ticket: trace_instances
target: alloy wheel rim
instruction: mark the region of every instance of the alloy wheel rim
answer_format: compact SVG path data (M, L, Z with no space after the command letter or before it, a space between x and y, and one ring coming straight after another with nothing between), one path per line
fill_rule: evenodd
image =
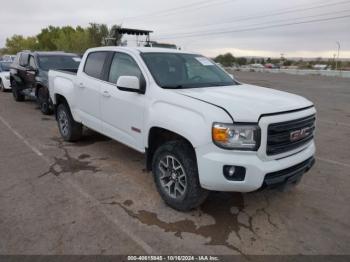
M68 123L68 119L66 113L64 111L60 111L58 115L58 121L61 132L64 136L67 136L68 134L69 128Z
M175 157L170 155L164 155L159 162L158 167L160 174L160 183L163 189L171 198L180 199L185 195L187 187L187 180L186 173L182 165L179 160Z

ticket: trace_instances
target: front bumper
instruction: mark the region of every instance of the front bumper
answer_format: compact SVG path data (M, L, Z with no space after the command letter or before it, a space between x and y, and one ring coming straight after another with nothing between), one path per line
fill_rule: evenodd
M219 150L212 143L202 147L196 148L199 176L200 182L202 187L209 190L220 191L248 192L257 190L262 187L263 188L265 176L270 173L278 172L297 165L313 157L315 153L315 146L314 141L312 141L299 152L287 157L279 159L267 160L263 160L258 156L257 152L251 152ZM241 166L246 168L245 180L241 181L233 181L226 179L223 173L223 165Z
M263 186L264 187L274 187L282 185L294 183L298 183L303 175L311 169L315 162L315 159L316 158L312 157L299 164L293 166L280 171L270 173L266 174L264 179Z
M265 185L264 181L267 174L279 172L298 165L309 159L312 159L315 154L315 146L314 139L296 149L276 155L270 156L266 154L267 134L268 127L270 124L283 122L298 119L316 114L316 109L313 107L308 109L286 114L282 114L265 116L260 119L258 124L261 130L261 141L259 149L255 152L251 151L227 150L219 148L211 143L196 147L196 152L200 182L202 187L209 190L222 191L248 192L257 190ZM244 181L233 181L226 178L223 173L223 169L224 165L244 167L246 170ZM298 179L309 169L305 167L300 174L299 172ZM290 177L287 174L286 180Z

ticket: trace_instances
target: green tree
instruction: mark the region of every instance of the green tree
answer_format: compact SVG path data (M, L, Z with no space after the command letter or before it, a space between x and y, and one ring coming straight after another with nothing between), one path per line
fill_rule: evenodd
M40 33L37 36L39 49L45 51L52 51L57 50L57 46L56 46L55 42L59 37L61 29L62 28L51 26L48 27L43 29L42 29Z
M244 57L240 57L236 59L237 64L241 65L240 66L248 64L247 63L247 59Z
M234 64L236 60L234 56L230 53L225 53L227 54L217 56L214 60L218 63L219 63L226 67L230 67Z
M10 38L7 38L6 41L6 48L7 52L11 54L15 54L20 51L23 50L37 50L38 46L38 42L36 37L24 37L21 35L14 35Z
M109 34L109 30L107 26L108 25L102 24L90 23L89 27L87 28L89 39L89 43L91 47L94 47L101 46L103 43L104 38L108 36Z
M86 49L103 45L103 40L111 33L106 24L90 23L88 27L84 28L79 26L75 28L70 26L58 27L50 26L43 28L37 36L28 37L24 37L20 35L15 35L7 39L5 49L0 52L15 53L24 49L32 50L53 51L57 51L57 50L69 52L82 53L86 51ZM115 29L115 26L111 27Z
M283 64L285 66L291 66L292 65L292 61L290 60L285 60Z
M75 29L70 26L61 27L56 38L52 40L53 44L56 46L56 50L59 50L69 52L74 52L75 50L75 46L73 45L73 41L75 33Z

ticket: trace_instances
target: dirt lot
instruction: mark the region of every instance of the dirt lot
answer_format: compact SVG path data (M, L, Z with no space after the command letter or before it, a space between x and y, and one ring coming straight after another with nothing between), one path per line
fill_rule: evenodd
M317 164L303 179L299 186L288 192L283 192L276 190L262 191L246 194L213 192L208 200L200 209L187 213L181 213L166 207L156 191L151 174L144 171L144 156L103 136L87 130L83 141L73 144L62 142L53 116L42 116L34 102L15 103L10 93L0 93L0 254L7 254L224 254L350 254L350 80L346 79L311 76L296 76L281 74L235 72L236 77L241 81L274 88L303 95L315 102L318 110L317 150Z

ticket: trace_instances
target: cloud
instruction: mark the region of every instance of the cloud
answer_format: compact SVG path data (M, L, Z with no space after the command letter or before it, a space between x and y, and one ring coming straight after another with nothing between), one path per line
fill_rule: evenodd
M239 32L237 30L248 29L265 25L275 25L281 23L331 17L345 15L350 15L350 2L344 4L339 0L315 0L311 2L307 0L284 1L274 0L252 0L248 1L238 0L211 0L206 1L194 0L190 2L183 0L172 2L157 0L150 1L134 0L125 1L105 0L100 1L84 0L69 1L65 0L55 1L33 0L29 1L11 0L2 5L0 19L0 46L4 46L6 38L14 34L34 35L40 32L41 28L51 25L59 26L68 25L75 26L79 25L86 26L90 22L106 23L110 25L122 22L123 26L155 30L153 38L168 42L173 42L185 49L196 50L211 56L227 50L239 55L247 55L278 56L282 52L290 56L320 56L325 57L332 56L336 49L335 41L341 41L341 55L350 57L350 36L348 32L350 24L350 18L314 23ZM222 31L237 31L230 33L191 37L182 37L186 33L208 33ZM310 17L301 20L300 17Z

